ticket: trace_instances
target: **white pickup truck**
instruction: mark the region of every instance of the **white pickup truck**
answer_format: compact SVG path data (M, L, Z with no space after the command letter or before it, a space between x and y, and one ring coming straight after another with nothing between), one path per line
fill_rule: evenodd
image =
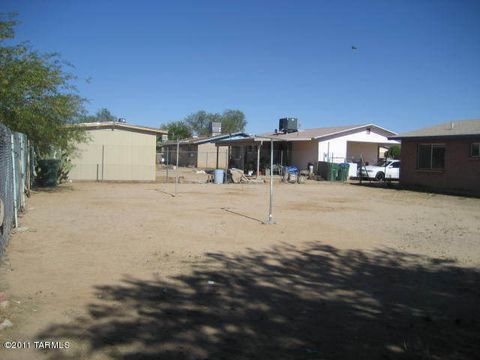
M380 181L387 179L399 179L400 164L400 160L381 160L374 165L369 165L365 166L361 169L361 173L363 178L374 179Z

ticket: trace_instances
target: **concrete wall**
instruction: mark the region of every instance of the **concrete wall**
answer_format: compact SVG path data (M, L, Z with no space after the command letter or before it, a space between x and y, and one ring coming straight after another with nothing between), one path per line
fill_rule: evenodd
M401 154L400 183L405 186L423 187L423 188L439 190L469 192L480 194L480 158L474 158L470 157L470 147L472 142L480 142L480 137L476 139L449 141L423 141L420 143L437 143L446 145L445 156L445 169L441 170L417 170L417 141L402 141Z
M154 181L156 174L156 136L129 131L121 129L100 129L96 130L88 130L87 132L92 141L78 145L77 155L71 159L74 167L70 173L71 180L97 180L97 168L98 170L98 180L105 180L140 181Z
M217 162L217 148L214 143L207 143L198 145L197 168L209 168L211 169L216 168ZM227 154L228 147L219 147L219 151L218 154L219 160L218 164L219 168L226 168Z
M373 150L374 148L376 153L378 144L398 144L398 142L389 140L387 137L381 134L377 133L373 129L369 132L365 130L339 137L333 137L319 142L318 151L318 161L327 161L328 157L333 158L333 162L337 163L341 163L345 161L350 161L352 156L357 157L362 153L355 154L352 148L347 154L347 142L363 143L370 144L370 146L366 146L360 149L360 145L357 145L360 151L368 151L368 156L373 158L370 160L364 159L370 162L375 162L378 155L373 156Z
M296 167L300 169L307 169L309 162L315 165L317 161L318 147L318 141L296 141L292 143L292 151L291 156L292 154L291 164Z

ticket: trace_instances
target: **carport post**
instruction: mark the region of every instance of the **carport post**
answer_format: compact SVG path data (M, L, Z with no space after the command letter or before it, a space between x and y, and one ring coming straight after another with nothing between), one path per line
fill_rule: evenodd
M178 177L178 172L179 154L179 141L177 137L177 143L176 160L175 177L176 177L175 184L175 196L177 195L177 191Z
M261 141L259 146L258 144L257 147L257 162L256 173L256 177L259 177L260 171L260 151L262 143Z

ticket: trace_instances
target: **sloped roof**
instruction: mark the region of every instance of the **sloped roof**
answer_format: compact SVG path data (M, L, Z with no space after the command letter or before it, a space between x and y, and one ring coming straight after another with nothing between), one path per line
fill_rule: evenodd
M120 129L134 131L156 135L161 135L169 133L165 130L154 128L148 127L135 125L119 122L91 122L87 123L80 123L72 125L77 126L87 129L85 130L108 129Z
M361 130L369 128L376 129L383 133L387 136L396 135L396 133L378 126L374 124L365 124L361 125L352 125L332 127L316 128L300 130L296 132L284 134L285 133L265 133L258 136L261 137L273 137L289 141L302 141L316 139L320 139L324 137L331 136L341 136L345 133L353 131Z
M388 137L391 139L407 139L420 138L443 137L457 137L480 136L480 119L473 119L469 120L452 121L447 123L438 124L434 126L413 131L403 133L396 136Z

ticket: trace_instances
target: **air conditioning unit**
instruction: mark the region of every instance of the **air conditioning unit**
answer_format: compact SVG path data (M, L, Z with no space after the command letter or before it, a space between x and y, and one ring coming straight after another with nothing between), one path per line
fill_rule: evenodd
M281 118L279 121L279 131L284 133L288 133L297 132L298 130L298 123L297 118Z

